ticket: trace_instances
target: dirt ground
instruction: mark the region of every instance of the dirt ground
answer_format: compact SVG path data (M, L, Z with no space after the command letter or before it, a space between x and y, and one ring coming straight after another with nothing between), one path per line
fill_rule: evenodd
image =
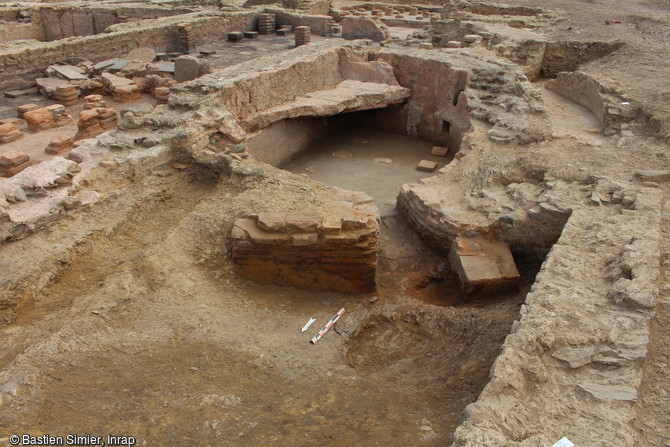
M319 205L328 197L325 188L303 177L263 166L264 175L254 179L220 178L217 174L196 166L179 171L166 164L129 183L96 207L75 215L38 234L3 247L3 256L14 256L17 263L32 263L31 252L76 239L77 250L61 260L63 272L44 296L22 308L15 321L0 328L3 349L0 353L2 397L0 401L0 446L9 445L10 434L128 435L137 438L137 445L222 445L447 446L467 404L475 401L540 265L520 263L524 282L518 295L488 298L464 305L443 259L425 246L397 215L382 220L377 294L363 295L308 291L255 284L234 276L228 258L228 235L234 218L265 210L300 209ZM550 38L625 39L624 49L584 67L590 73L612 82L648 113L634 129L637 139L623 142L593 132L591 117L585 110L550 92L543 92L555 126L554 140L536 146L552 153L538 156L537 163L576 177L603 174L629 179L636 170L668 167L667 143L647 135L670 123L669 84L670 2L631 2L510 0L506 3L561 9L568 19L545 31ZM652 325L650 346L638 402L638 446L669 446L670 438L670 378L667 374L670 314L670 211L665 209L663 224L661 299ZM344 306L346 315L316 346L307 343L319 326ZM310 317L318 319L308 332L299 332ZM620 19L622 24L604 25L607 19ZM668 207L670 187L662 185Z
M264 207L288 206L305 201L294 189L305 182L282 172L257 184L236 185L207 179L207 172L179 172L166 166L140 184L129 185L119 202L136 193L143 195L119 226L100 230L82 245L64 273L43 299L23 309L13 323L2 330L7 343L0 362L17 382L30 383L29 397L20 392L0 409L1 433L57 434L62 433L132 435L148 445L316 445L444 445L459 422L464 405L475 400L487 380L488 371L535 275L532 269L525 274L524 287L518 295L481 301L474 305L459 305L454 282L441 259L420 243L398 215L384 222L378 293L365 296L258 285L234 277L225 258L225 237L234 217L262 201ZM315 346L308 343L314 331L342 306L348 310L340 324ZM99 216L83 216L50 232L43 242L86 227L85 221ZM298 329L312 316L318 321L306 334ZM213 237L219 242L212 246L205 240ZM361 325L364 329L349 337Z

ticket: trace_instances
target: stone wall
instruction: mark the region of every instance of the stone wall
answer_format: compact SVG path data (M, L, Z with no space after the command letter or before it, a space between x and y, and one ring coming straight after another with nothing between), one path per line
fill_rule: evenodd
M218 36L224 32L243 29L250 29L256 14L255 12L243 12L245 13L213 14L187 14L183 16L141 21L115 25L110 32L97 35L62 39L56 41L17 46L0 54L0 69L4 75L0 83L0 90L29 87L34 84L34 79L44 76L44 71L48 66L68 58L80 58L84 55L94 61L123 56L135 48L146 46L161 51L171 51L177 49L175 25L179 23L191 23L197 43L207 36Z
M251 136L247 141L247 151L257 160L278 167L282 167L298 156L320 138L335 131L339 126L332 121L321 118L309 118L305 119L294 119L282 121L267 128Z
M328 30L327 29L327 25L331 25L332 28L332 17L328 15L315 15L301 14L294 12L276 8L266 8L266 12L275 14L275 23L278 28L284 25L291 25L292 27L301 26L309 26L312 34L323 36L328 33L332 33L332 29Z
M302 288L321 290L332 290L357 293L373 292L376 287L376 270L378 239L377 214L358 210L359 205L368 210L372 199L362 194L367 200L355 204L353 209L336 202L329 205L323 211L311 210L270 213L262 213L256 216L236 220L231 235L233 243L231 258L238 273L256 282L295 286Z
M423 50L416 51L382 50L375 57L391 64L399 84L411 90L410 99L399 111L392 109L378 112L380 122L391 131L404 131L409 135L426 139L450 147L452 151L458 151L465 133L471 126L468 114L468 100L463 93L466 89L468 74L466 70L444 60L437 60L433 55L423 54Z
M647 349L649 325L658 291L655 284L659 274L659 257L661 190L652 188L634 190L630 208L621 210L619 204L576 207L558 242L554 245L521 309L521 319L515 323L491 372L491 379L477 401L466 408L465 421L456 431L453 447L479 447L485 445L531 447L551 445L566 436L577 446L635 446L636 431L630 422L636 417L635 402Z
M40 41L45 41L45 34L42 27L31 23L10 23L6 24L0 25L0 43L14 40L27 39L34 39Z
M193 11L186 9L154 8L133 8L123 7L111 9L107 8L90 8L58 6L39 8L33 19L42 25L46 36L46 40L51 41L76 36L87 36L102 33L109 26L124 20L134 20L151 19L188 13Z
M637 112L630 104L623 104L620 98L612 91L586 73L579 71L574 72L564 72L558 73L555 79L549 80L546 84L546 88L582 105L592 112L600 122L603 129L612 129L619 130L622 123L632 121Z

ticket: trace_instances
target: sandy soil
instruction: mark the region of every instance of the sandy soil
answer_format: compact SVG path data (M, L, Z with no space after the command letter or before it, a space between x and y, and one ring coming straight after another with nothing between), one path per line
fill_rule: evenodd
M534 277L534 269L528 270L523 290L514 297L485 300L471 306L460 305L453 280L438 264L441 260L420 243L398 216L384 223L378 294L365 296L256 285L233 276L226 260L226 236L234 217L262 207L279 208L308 205L320 195L299 193L308 180L279 172L271 179L240 185L202 181L209 175L203 171L179 172L165 166L140 183L129 185L113 203L99 205L99 212L128 212L120 226L98 229L69 262L69 266L43 299L23 309L14 323L1 329L7 342L0 363L15 383L30 384L30 393L20 392L0 409L0 433L78 433L132 435L150 445L314 445L443 445L448 442L466 404L475 400L487 380L488 371ZM314 331L341 307L348 309L344 319L317 346L308 343ZM54 228L42 243L51 243L68 232L84 230L84 221L95 216L80 216L81 221ZM304 335L298 329L312 316L318 320ZM132 210L124 209L134 195ZM349 338L359 326L365 328Z

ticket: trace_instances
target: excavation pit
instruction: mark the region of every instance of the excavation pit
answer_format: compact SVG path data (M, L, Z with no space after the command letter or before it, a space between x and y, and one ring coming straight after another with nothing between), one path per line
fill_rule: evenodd
M416 166L422 160L427 159L438 163L439 169L453 160L453 153L449 153L447 157L431 156L430 151L436 145L431 142L402 135L353 128L342 130L317 142L300 156L286 165L284 169L297 174L306 174L311 178L327 185L355 191L362 191L373 197L382 217L396 214L395 200L402 183L414 182L434 174L417 170Z
M320 39L290 50L290 37L265 35L254 40L272 51L207 38L256 28L259 14L276 15L276 25L311 26L312 32L342 18L339 10L307 1L310 11L287 12L251 1L243 8L117 23L107 33L5 46L35 49L0 61L8 71L2 85L33 78L30 56L58 57L74 48L109 60L150 42L159 53L174 52L173 27L192 26L193 36L182 36L213 66L213 72L172 88L160 86L160 107L121 114L120 129L83 143L81 163L48 160L40 166L63 169L41 178L20 175L3 181L2 192L8 199L0 218L3 282L0 297L1 332L7 347L0 356L0 432L45 433L130 431L140 442L221 445L410 445L476 447L484 445L551 445L565 435L578 445L602 442L651 445L649 427L666 427L649 402L666 391L662 346L650 343L648 324L658 292L658 250L668 223L660 218L665 173L635 176L634 170L667 159L650 141L636 140L628 121L637 108L626 108L614 88L596 81L614 63L623 71L635 66L613 52L595 68L557 76L551 88L589 109L584 111L528 81L597 57L609 47L571 42L550 42L539 32L565 25L557 15L543 10L461 2L444 7L371 5L351 18L386 22L393 30L384 45ZM353 294L255 283L265 267L245 277L236 274L234 230L239 219L273 229L291 221L291 231L266 234L248 226L252 239L288 242L296 250L280 260L300 273L301 255L324 254L300 249L327 237L308 220L271 217L323 210L339 196L330 185L369 192L381 207L375 289ZM518 290L490 290L470 301L447 256L462 235L509 244L520 275ZM418 160L431 160L432 145L451 149L434 174L415 171ZM315 331L343 307L347 312L317 345L308 344ZM340 146L323 150L324 159L291 168L333 141ZM387 150L396 140L404 145L395 156ZM627 45L635 41L635 29L625 28ZM383 28L374 22L368 30L378 39ZM414 28L415 23L433 27L437 34ZM311 317L317 321L308 331L299 331ZM364 177L370 185L343 184ZM318 175L333 171L332 183ZM353 180L335 176L353 171ZM607 34L624 28L607 25ZM460 48L440 48L455 41Z

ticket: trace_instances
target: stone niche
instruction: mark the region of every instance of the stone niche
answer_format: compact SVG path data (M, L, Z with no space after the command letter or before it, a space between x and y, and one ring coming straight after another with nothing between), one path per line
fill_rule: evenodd
M232 258L236 271L242 276L260 283L295 286L301 288L317 290L330 290L359 293L373 292L376 287L376 269L378 246L378 224L375 213L366 212L344 205L340 202L335 203L319 211L312 210L281 212L268 212L236 220L231 234L232 242Z
M449 255L449 261L453 270L459 279L466 298L488 295L497 295L517 292L520 280L520 276L508 244L490 239L479 235L471 237L461 236L456 237L452 244Z

